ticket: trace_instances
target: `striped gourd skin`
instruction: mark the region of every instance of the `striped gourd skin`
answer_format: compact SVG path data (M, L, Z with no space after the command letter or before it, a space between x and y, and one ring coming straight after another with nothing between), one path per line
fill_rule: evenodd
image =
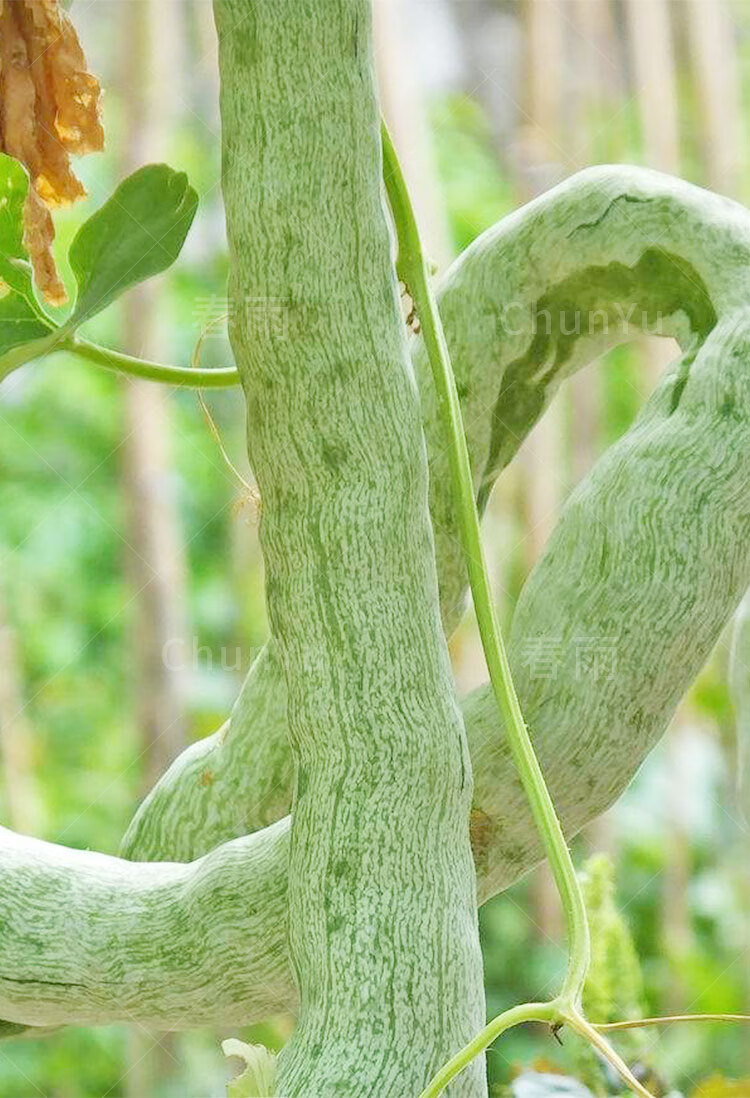
M286 912L288 829L285 819L259 833L224 844L203 858L190 863L135 863L89 851L76 850L22 836L0 827L0 1016L8 1022L31 1026L90 1025L121 1021L171 1030L213 1024L242 1025L250 1018L281 1011L288 1005L293 988L285 934L268 933L267 913Z
M681 695L703 663L750 582L750 391L750 325L744 307L748 286L748 214L738 206L652 172L614 168L583 172L485 235L453 266L442 287L441 305L463 399L478 495L526 434L561 377L600 352L604 340L580 336L553 377L517 422L517 440L498 447L499 399L508 366L528 353L531 333L506 352L497 319L512 292L527 292L526 305L550 296L544 285L566 283L576 265L573 241L586 271L622 266L653 278L638 290L645 300L670 301L671 284L662 285L642 255L663 248L696 294L664 317L664 329L679 336L685 356L667 375L629 432L598 463L570 499L546 550L522 591L510 636L510 654L519 694L567 833L593 818L617 796L664 730ZM155 791L130 830L129 857L190 859L248 827L261 827L282 810L292 782L285 743L285 701L271 652L248 679L227 731L162 780L172 802ZM512 882L542 856L488 691L484 686L464 700L463 709L475 777L472 836L481 900ZM249 955L270 954L267 984L261 967L239 1009L246 1020L262 1017L295 994L290 967L278 968L286 936L285 885L289 819L268 830L217 848L206 859L219 866L227 851L243 851L249 875L243 894L255 920L244 936ZM58 1001L57 1020L125 1017L111 988L36 985L22 998L17 984L0 979L0 1012L13 1021L48 1024L43 1002ZM446 507L442 535L436 499L447 491L429 387L418 343L413 355L422 391L432 475L432 501L445 624L449 629L462 593L461 565L454 566ZM212 1020L235 1018L235 990L220 966L213 973L208 945L190 956L191 978L202 981ZM35 849L40 894L48 874L67 873L57 847L38 843ZM134 888L131 869L121 865L122 888L109 899L126 913ZM64 936L65 915L46 909L45 945ZM152 1000L167 1000L173 974L152 972ZM12 969L31 974L22 962L27 944L19 924ZM265 844L262 884L252 888L255 845ZM111 944L113 961L125 975L138 959ZM80 918L91 917L97 901L79 893ZM85 967L85 958L66 957L68 979ZM21 886L11 872L1 878L9 896ZM186 1025L185 1012L171 1001L173 1025ZM252 767L260 744L266 753L262 766ZM221 901L216 900L216 934L222 926Z
M219 731L192 744L173 762L139 808L124 837L120 853L128 859L145 861L164 860L188 861L212 850L218 843L259 830L283 817L290 810L293 775L286 716L286 686L274 643L268 642L253 662L228 721Z
M440 288L439 302L461 398L478 500L483 505L496 478L553 397L561 381L616 344L631 340L644 328L675 337L685 352L695 348L714 326L716 318L742 303L750 256L750 217L742 206L660 173L629 167L599 167L581 172L500 222L477 239L450 268ZM460 616L467 586L451 499L448 461L424 349L418 342L413 357L423 396L426 437L430 454L431 504L444 620L450 632Z
M684 374L682 361L665 376L631 430L605 455L571 497L542 558L525 585L513 619L509 652L519 695L555 802L569 835L612 804L663 732L682 695L697 675L750 582L750 310L741 309L720 320ZM496 714L487 689L475 693L464 710L477 777L475 797L493 834L480 874L482 895L492 895L543 855L517 782L510 779L510 761L496 750ZM503 859L494 858L495 845L502 845Z

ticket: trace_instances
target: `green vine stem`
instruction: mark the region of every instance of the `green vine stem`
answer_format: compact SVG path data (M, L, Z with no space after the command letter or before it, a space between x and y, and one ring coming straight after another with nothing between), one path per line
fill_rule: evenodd
M529 1022L540 1022L554 1025L559 1019L559 1012L554 1002L543 1003L534 1002L516 1006L505 1011L493 1019L476 1037L445 1064L432 1079L419 1098L438 1098L448 1084L477 1056L505 1031L518 1025Z
M590 960L590 933L583 896L566 842L520 708L495 610L485 558L459 399L443 329L431 287L410 198L389 133L383 123L382 134L384 182L396 230L398 250L396 271L407 287L420 320L423 339L432 370L440 411L448 437L451 469L464 554L480 635L495 697L505 725L514 761L551 865L565 913L569 952L567 973L559 996L547 1004L531 1003L514 1007L495 1018L435 1075L419 1098L437 1098L456 1075L505 1030L526 1021L547 1021L557 1025L567 1024L592 1044L641 1098L652 1098L605 1039L582 1015L580 1006Z
M94 364L126 375L186 388L226 388L239 384L239 376L235 367L224 367L215 369L171 366L145 360L103 347L62 329L53 331L47 336L9 352L0 359L0 381L27 362L62 350Z
M459 400L449 354L421 246L416 221L400 166L388 130L383 124L382 135L385 185L395 225L398 245L397 271L407 286L419 317L424 343L432 369L440 410L449 440L451 466L459 525L478 625L493 690L505 725L514 760L537 826L541 834L565 912L569 950L568 968L560 999L575 1006L579 1005L588 969L590 952L589 930L583 897L566 841L521 712L495 610L483 548L470 464Z
M642 1098L654 1098L651 1094L632 1074L626 1063L599 1032L602 1027L594 1026L585 1019L581 1013L559 998L546 1003L533 1002L519 1005L509 1009L497 1016L470 1042L450 1059L431 1080L418 1098L438 1098L453 1079L478 1055L507 1030L521 1024L532 1022L541 1022L550 1025L554 1031L563 1025L567 1025L590 1043L605 1060L617 1071L632 1090Z

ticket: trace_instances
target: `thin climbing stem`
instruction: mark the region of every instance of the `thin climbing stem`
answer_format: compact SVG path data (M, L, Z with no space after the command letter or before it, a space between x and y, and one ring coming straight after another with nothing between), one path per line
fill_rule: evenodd
M445 337L431 286L414 215L404 178L388 130L383 124L382 131L384 181L395 226L398 246L397 272L407 286L421 324L422 335L434 378L440 412L448 436L458 524L460 529L475 610L491 683L506 730L513 757L549 860L565 913L569 951L568 968L560 999L578 1006L588 969L590 953L589 929L583 897L566 841L522 715L495 610L481 536L470 463L459 400Z
M260 506L260 495L258 489L247 481L232 461L224 445L221 433L200 388L196 394L210 432L226 465L242 486L245 494L242 501L251 501L259 512ZM200 357L203 344L209 332L214 328L228 319L229 313L225 313L221 316L211 320L201 332L193 350L190 361L191 369L201 369L200 362Z
M578 1010L561 997L545 1003L534 1002L518 1005L498 1015L470 1042L456 1054L439 1070L418 1098L439 1098L446 1088L474 1058L485 1050L500 1036L509 1029L517 1025L529 1022L545 1022L553 1028L553 1032L565 1025L589 1042L620 1076L630 1089L641 1098L655 1098L636 1078L623 1059L598 1030L602 1028L589 1023Z
M542 1003L528 1003L511 1008L494 1018L476 1037L445 1064L432 1079L418 1098L437 1098L452 1081L474 1058L485 1050L496 1039L508 1029L527 1022L544 1022L553 1025L561 1018L557 1001Z

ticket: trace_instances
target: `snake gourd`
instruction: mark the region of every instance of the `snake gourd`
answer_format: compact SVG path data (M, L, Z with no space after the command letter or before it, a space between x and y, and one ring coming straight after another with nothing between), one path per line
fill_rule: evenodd
M518 691L555 803L569 835L614 801L657 740L750 583L750 317L747 306L750 259L750 216L741 206L671 178L635 168L596 168L580 173L483 234L451 268L440 285L439 300L462 400L478 497L481 502L565 377L638 328L655 326L678 339L682 352L625 436L607 451L569 499L549 543L520 594L508 646ZM0 1014L12 1022L40 1025L125 1018L177 1026L259 1018L295 1000L294 984L286 956L286 871L292 770L288 755L284 682L271 644L253 667L226 728L181 756L142 805L122 848L138 864L68 851L21 837L0 845L0 915L3 925ZM480 901L508 885L540 858L540 850L488 690L483 686L461 703L475 778L472 836ZM430 498L444 626L449 633L460 614L465 588L429 374L418 339L411 354L420 388L430 467ZM150 967L147 988L138 983L148 935L180 938L195 911L201 912L178 973L170 963ZM236 933L244 940L230 974L213 953ZM609 317L570 333L569 311ZM100 925L102 938L88 948L74 928ZM553 653L553 673L540 674L533 654ZM149 907L141 895L161 883L160 903ZM228 910L240 875L244 908ZM533 323L546 312L551 318L548 334ZM108 964L100 971L93 962L106 947ZM134 941L128 930L137 924L144 936ZM151 860L192 864L144 866Z

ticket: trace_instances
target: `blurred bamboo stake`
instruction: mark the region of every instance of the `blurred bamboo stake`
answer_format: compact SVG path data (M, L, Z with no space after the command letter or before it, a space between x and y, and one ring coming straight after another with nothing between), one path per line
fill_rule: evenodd
M430 259L442 270L451 259L453 252L447 220L437 181L437 173L423 94L409 44L409 36L403 6L398 0L373 0L373 21L375 56L382 111L392 137L412 199L422 234Z
M575 51L572 76L577 83L578 94L570 97L574 105L573 114L574 152L577 168L586 166L596 161L595 147L600 125L608 125L610 111L616 117L619 105L616 90L622 86L615 59L614 28L609 0L575 0L570 16L574 32ZM570 429L572 483L577 484L592 466L598 452L603 396L599 363L585 370L576 372L568 383L572 409Z
M127 565L134 596L132 651L136 697L136 717L142 745L142 791L150 789L185 744L185 657L187 637L185 551L174 491L171 446L173 432L169 393L163 387L131 378L125 385L126 434L123 487L127 506L128 537ZM176 85L184 68L178 55L183 15L177 0L140 0L122 5L125 68L121 76L125 117L125 133L121 169L123 175L152 160L165 159L168 139L177 114ZM138 1098L159 1092L176 1064L169 1035L156 1035L141 1027L130 1027L125 1084L126 1098ZM161 356L159 311L165 303L158 284L137 285L123 300L123 348L130 353Z
M575 94L571 96L573 103L573 156L575 168L599 162L613 163L625 159L625 144L620 123L623 109L625 81L613 9L612 0L575 0L569 8L575 49L571 71L571 81Z
M631 65L638 99L646 165L675 174L679 171L680 156L679 143L678 105L668 0L626 0Z
M684 8L696 85L699 90L699 101L702 144L707 186L731 197L740 198L740 186L743 138L740 83L731 12L726 0L688 0Z
M10 621L1 586L0 589L0 753L4 791L3 823L17 831L30 835L38 834L42 820L42 808L34 773L32 749L33 739L32 727L27 717L24 703L21 666L15 631Z
M644 163L649 167L673 174L680 174L679 113L669 0L626 0L629 53L638 104L643 143ZM672 340L650 340L645 355L645 391L650 392L666 366L675 358L676 348Z
M745 149L740 75L731 9L726 0L689 0L684 9L695 81L700 90L700 124L706 185L730 197L741 200L745 198L742 184ZM743 742L747 715L741 702L750 689L750 667L746 667L744 647L735 643L730 670L737 733L739 746L735 759L740 772L738 784L739 821L749 822L747 774L742 775L741 769L746 760L747 744ZM738 841L741 897L746 903L750 898L750 874L747 868L748 837L745 829ZM746 622L750 596L748 592L736 616L735 639L747 627ZM746 965L745 1002L750 1010L750 969ZM750 956L750 925L745 932L745 946Z
M144 760L143 789L149 789L184 744L185 671L181 664L187 640L185 554L174 492L171 453L172 426L168 392L148 382L131 380L126 385L127 439L125 450L125 488L129 513L128 564L135 593L134 651L138 722L143 735ZM175 82L182 67L175 57L168 63L163 51L174 52L181 38L181 10L174 0L156 3L152 0L145 0L123 6L125 40L132 44L126 52L125 103L128 116L122 174L143 163L164 157L168 126L174 121ZM123 334L128 352L159 355L159 311L163 303L157 283L134 288L124 299Z
M565 59L565 21L563 15L562 0L524 0L522 11L524 34L524 67L522 81L522 94L525 122L522 126L522 161L519 180L521 196L524 200L533 197L559 181L565 170L563 147L565 142L562 131L562 101Z

